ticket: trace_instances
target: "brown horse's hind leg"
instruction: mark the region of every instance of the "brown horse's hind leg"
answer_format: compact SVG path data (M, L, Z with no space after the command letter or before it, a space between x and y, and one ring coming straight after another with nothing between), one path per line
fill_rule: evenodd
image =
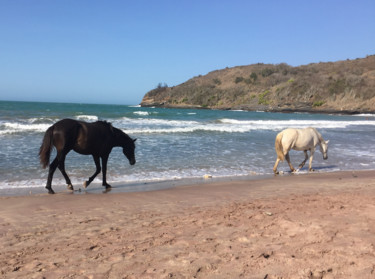
M74 190L74 188L69 177L68 176L65 170L65 157L67 156L61 156L58 166L59 169L65 179L67 186L68 190Z
M93 156L94 161L96 166L96 170L94 174L88 179L90 180L88 180L83 183L83 187L86 188L90 185L90 184L101 171L100 161L99 157L95 156Z
M296 171L291 163L290 159L289 152L285 155L285 157L292 172L296 172Z
M57 156L49 166L49 170L48 175L47 184L45 188L47 189L49 194L53 194L55 193L52 188L51 183L52 185L52 181L53 175L58 165L58 161Z

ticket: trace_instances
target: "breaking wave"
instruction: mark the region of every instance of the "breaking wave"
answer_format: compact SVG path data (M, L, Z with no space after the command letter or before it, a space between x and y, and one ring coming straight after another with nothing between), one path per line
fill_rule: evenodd
M375 126L375 120L340 121L324 120L241 120L225 118L216 120L202 121L180 120L172 120L152 118L135 118L123 117L118 119L108 119L114 126L119 128L128 133L142 134L159 133L191 133L200 131L205 132L240 133L244 133L256 130L269 130L278 131L287 128L302 128L311 127L329 129L346 128L350 126ZM7 121L0 122L0 135L28 132L44 132L55 122L47 118L34 118L20 121ZM99 119L96 115L78 115L75 119L93 122ZM136 114L139 112L133 112Z
M131 133L190 133L199 131L210 132L243 133L249 132L255 130L269 130L278 131L287 128L302 128L311 127L328 129L345 128L349 126L362 126L366 125L375 126L375 121L344 121L314 120L248 120L222 119L215 121L200 122L198 121L181 121L156 119L138 120L130 119L123 119L120 125L126 132Z

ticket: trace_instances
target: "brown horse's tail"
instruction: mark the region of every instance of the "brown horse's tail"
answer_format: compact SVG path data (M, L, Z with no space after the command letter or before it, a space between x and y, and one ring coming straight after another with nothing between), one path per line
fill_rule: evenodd
M43 167L44 168L45 168L49 165L50 157L51 152L53 147L53 132L54 126L52 126L48 128L44 135L43 141L39 151L40 162Z
M275 149L277 154L277 158L281 160L282 161L284 161L285 157L283 151L282 143L282 139L283 135L281 131L276 137L275 142Z

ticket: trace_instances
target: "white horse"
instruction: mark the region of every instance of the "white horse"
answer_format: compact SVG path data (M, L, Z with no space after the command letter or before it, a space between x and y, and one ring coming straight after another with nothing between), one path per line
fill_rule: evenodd
M280 161L284 161L286 159L292 172L296 172L290 161L289 152L292 149L300 151L304 151L305 155L304 161L299 165L299 169L303 167L307 161L308 157L307 151L310 150L309 171L314 171L312 168L312 164L313 156L315 151L315 147L319 144L320 146L320 150L323 155L323 159L326 160L328 157L328 140L325 142L320 133L314 128L309 127L304 129L295 129L289 128L282 131L276 136L275 143L275 148L277 155L277 159L274 166L273 170L275 174L278 174L277 167Z

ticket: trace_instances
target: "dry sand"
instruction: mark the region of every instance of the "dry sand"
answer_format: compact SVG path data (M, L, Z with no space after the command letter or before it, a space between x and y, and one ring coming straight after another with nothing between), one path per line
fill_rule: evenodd
M75 195L63 193L54 195L42 194L30 196L0 197L0 278L268 278L375 278L375 171L358 172L318 173L305 175L281 176L263 180L220 182L210 184L186 186L153 192Z

